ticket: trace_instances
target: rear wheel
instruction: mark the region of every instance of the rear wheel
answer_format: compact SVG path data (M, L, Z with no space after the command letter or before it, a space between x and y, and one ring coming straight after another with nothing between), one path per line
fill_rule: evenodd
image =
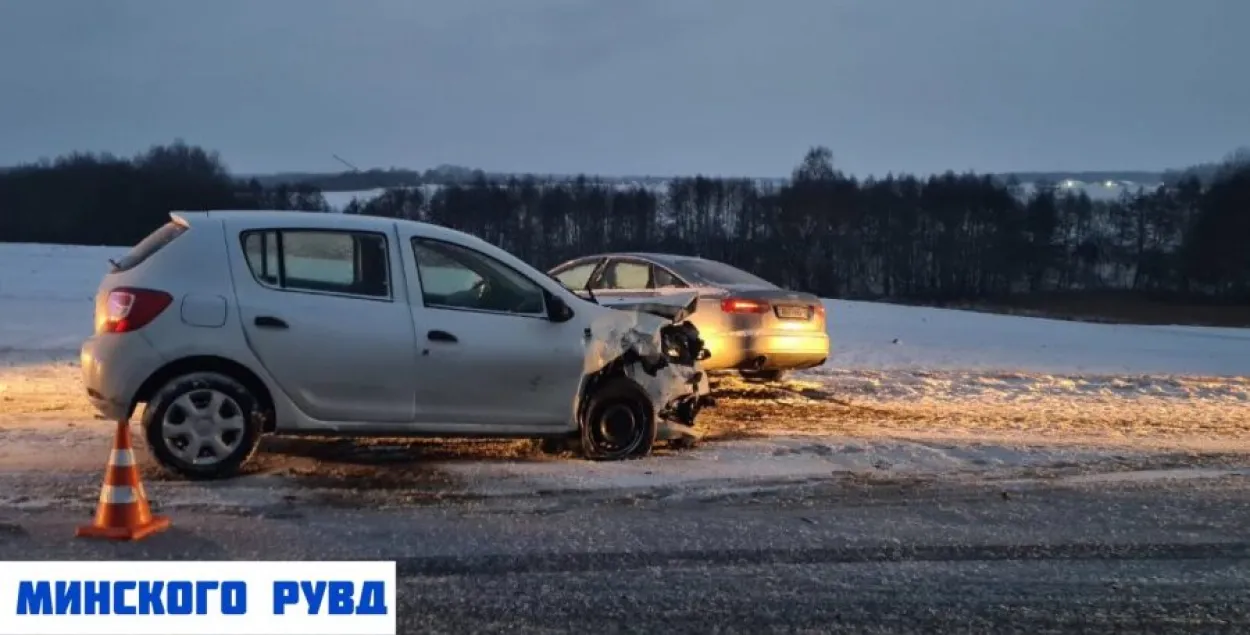
M257 450L262 432L260 419L256 415L257 399L243 384L228 376L214 372L199 372L176 377L161 388L151 400L144 412L142 422L150 452L166 470L190 479L220 479L235 475Z
M750 371L744 370L739 373L745 380L755 382L774 382L781 381L785 376L785 371L781 370L760 370Z
M586 458L593 460L617 460L645 456L651 452L657 437L657 429L650 400L633 381L623 378L617 378L606 384L592 395L581 424L581 449Z

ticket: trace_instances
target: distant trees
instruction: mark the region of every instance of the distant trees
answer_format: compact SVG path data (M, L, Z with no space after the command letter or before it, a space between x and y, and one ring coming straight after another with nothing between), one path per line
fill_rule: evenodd
M784 184L698 176L673 179L662 187L611 183L584 176L571 179L492 178L478 171L436 183L390 189L376 199L351 204L346 212L439 223L480 236L543 268L577 255L608 250L648 250L694 254L728 262L784 285L833 297L902 299L937 303L989 299L1036 292L1126 290L1168 297L1248 303L1250 294L1250 165L1235 154L1203 180L1196 174L1180 175L1156 189L1126 194L1114 201L1097 201L1041 182L1026 195L1017 184L978 174L896 175L860 180L838 171L828 148L812 148ZM326 210L325 200L314 186L232 180L215 154L176 143L127 160L106 156L77 155L0 172L0 240L129 245L147 233L173 209L256 208Z
M290 173L257 177L261 185L274 185L284 183L297 183L310 185L324 191L358 191L376 189L410 187L426 184L457 183L470 182L479 178L499 179L499 175L488 175L481 170L451 165L441 165L435 168L428 169L423 172L399 168L359 170L337 173Z
M180 142L154 148L130 160L108 155L72 154L52 161L19 166L0 173L0 241L114 245L132 244L167 220L169 212L217 209L286 209L329 210L320 192L310 186L262 186L255 181L245 182L232 179L218 155Z
M746 180L697 177L672 179L664 188L623 186L583 177L568 181L516 178L394 190L347 212L425 220L467 231L502 246L542 268L581 254L607 250L652 250L694 254L725 261L784 285L834 297L891 298L944 303L1041 292L1124 290L1167 296L1250 303L1250 194L1250 164L1228 161L1205 186L1194 174L1152 190L1129 193L1114 201L1097 201L1041 182L1026 196L1015 183L1003 183L988 175L946 173L923 178L903 174L859 181L837 170L828 148L812 148L796 168L789 183L778 187Z

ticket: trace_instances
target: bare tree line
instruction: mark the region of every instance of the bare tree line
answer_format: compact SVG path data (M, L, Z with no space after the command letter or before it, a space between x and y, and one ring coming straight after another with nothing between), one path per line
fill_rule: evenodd
M899 175L860 180L837 171L828 148L813 148L783 184L751 180L697 177L671 179L664 187L624 186L587 177L565 180L527 178L491 179L483 175L438 186L390 189L376 199L350 205L345 212L428 221L473 233L543 268L570 257L600 251L660 251L693 254L728 262L781 284L831 297L882 298L928 302L966 301L1051 291L1135 291L1164 297L1250 304L1250 164L1230 159L1207 180L1185 175L1153 190L1128 194L1115 201L1098 201L1041 184L1027 193L990 175L948 173L926 177ZM77 154L0 172L0 241L131 245L165 220L170 210L230 209L298 209L328 212L324 197L313 185L267 185L231 177L216 154L181 143L156 147L135 158Z

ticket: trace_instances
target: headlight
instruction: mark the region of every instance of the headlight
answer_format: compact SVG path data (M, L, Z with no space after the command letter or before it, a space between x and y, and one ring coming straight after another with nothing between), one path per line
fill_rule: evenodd
M671 331L666 331L661 338L663 353L672 361L677 361L681 359L685 350L685 343L681 342L679 337Z
M661 348L667 359L671 362L690 366L694 365L703 347L703 342L698 336L698 331L692 324L685 323L678 325L670 325L661 330Z

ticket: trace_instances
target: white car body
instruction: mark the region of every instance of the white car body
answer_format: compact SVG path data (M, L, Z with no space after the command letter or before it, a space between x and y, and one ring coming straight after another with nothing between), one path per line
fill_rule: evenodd
M230 376L256 395L258 413L265 417L262 432L287 434L562 437L579 431L589 384L613 362L649 396L659 440L697 436L690 424L708 384L696 363L654 363L666 358L663 331L693 310L691 298L649 299L650 306L609 308L585 301L542 272L480 238L439 226L397 219L280 211L171 212L172 222L131 251L136 264L105 275L97 294L97 330L81 347L82 375L91 402L107 418L123 421L175 379L209 371ZM466 270L418 265L418 245L493 261L522 277L519 294L533 284L551 301L572 309L567 321L552 321L550 303L516 312L446 306L454 295L437 296L434 287L456 288ZM113 292L120 288L154 289L170 295L170 305L136 331L110 332L100 324L127 312ZM360 293L290 288L295 271L320 285L348 284L365 269L387 279ZM310 245L323 236L337 258L340 239L353 250L350 263L294 256L296 238ZM676 419L670 415L675 404L693 410ZM164 246L161 231L177 236ZM286 242L280 267L275 253ZM207 466L201 476L216 476Z

